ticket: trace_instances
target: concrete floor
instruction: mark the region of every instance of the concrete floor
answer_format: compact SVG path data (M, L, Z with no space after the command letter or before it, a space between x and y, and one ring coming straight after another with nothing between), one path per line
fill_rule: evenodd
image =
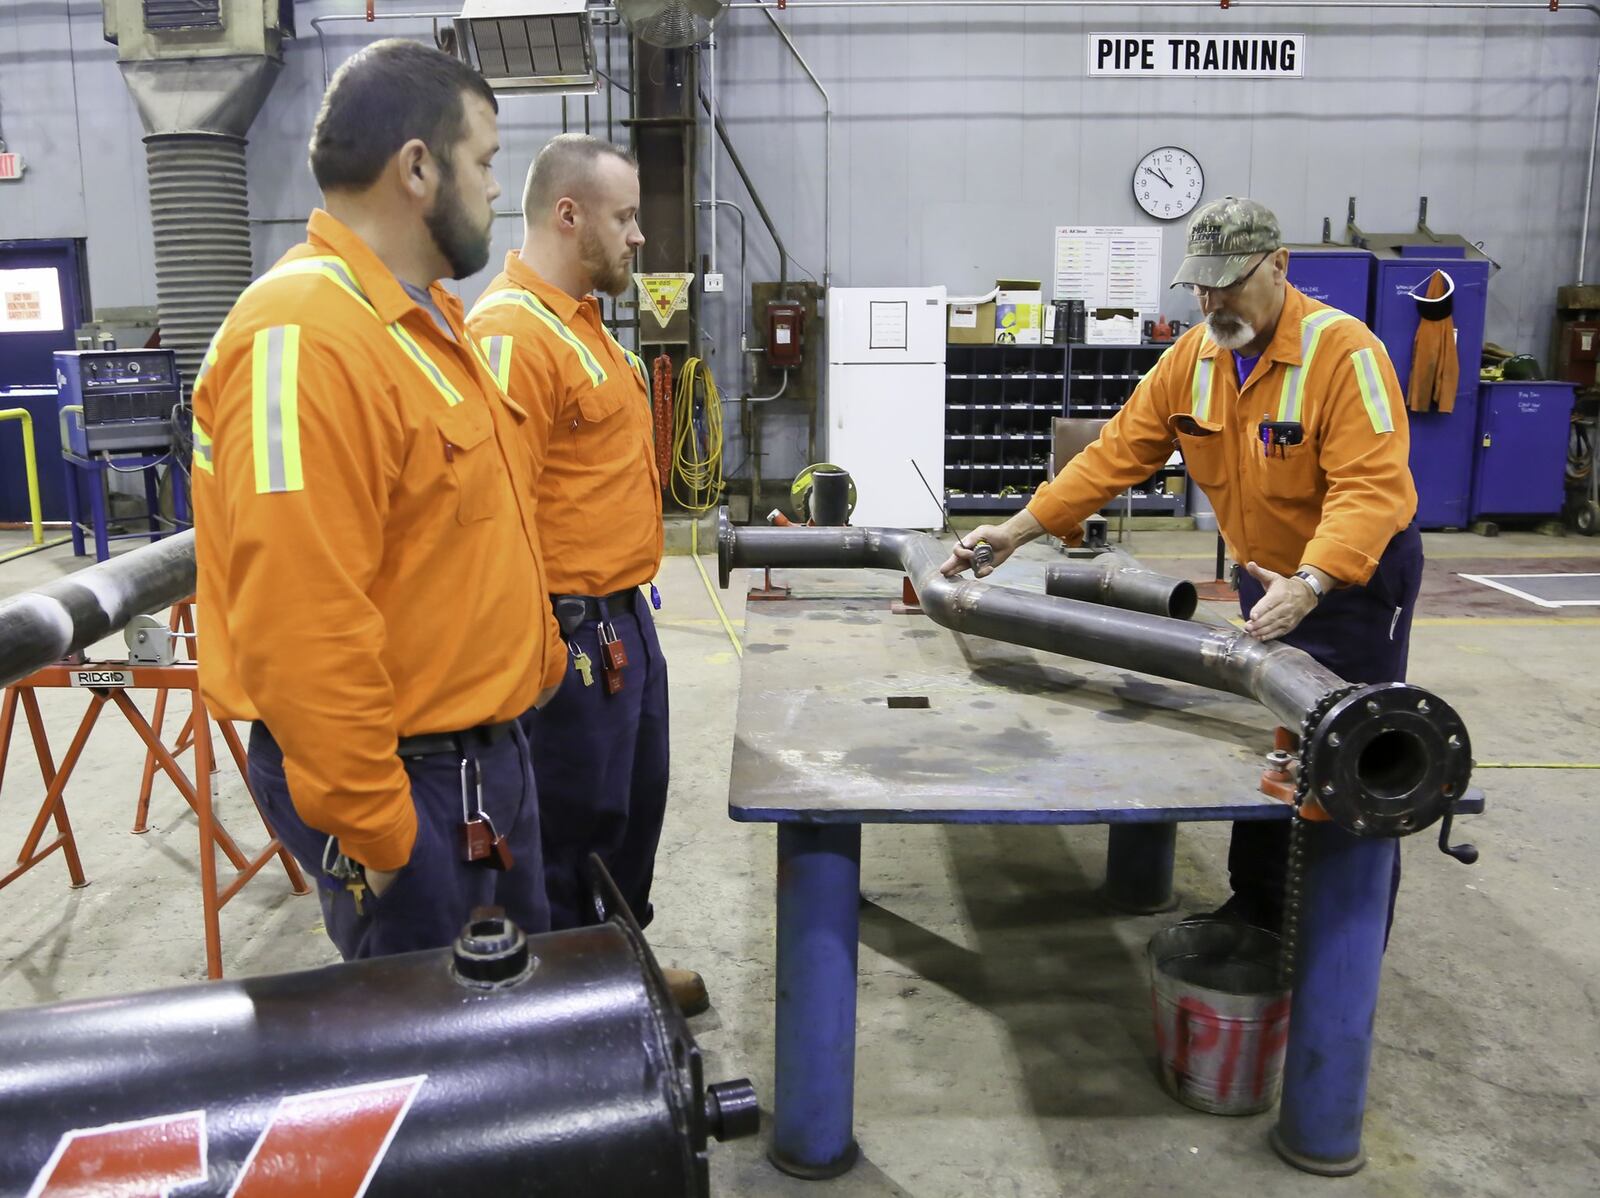
M1230 1119L1197 1114L1166 1099L1154 1081L1143 948L1152 932L1178 916L1108 917L1092 897L1103 869L1103 829L875 827L866 828L856 1111L862 1163L834 1183L804 1183L774 1173L753 1140L714 1148L713 1192L740 1196L1017 1198L1173 1195L1575 1196L1600 1194L1600 904L1594 770L1483 769L1490 810L1461 829L1483 852L1470 869L1439 855L1427 834L1406 843L1406 879L1384 981L1365 1138L1370 1164L1351 1180L1318 1180L1282 1166L1265 1143L1272 1116ZM661 960L703 970L716 1006L694 1023L713 1080L749 1074L767 1103L772 1093L773 830L729 822L724 809L740 666L690 558L672 557L662 571L662 638L674 670L674 788L662 846L652 941ZM149 833L130 836L142 753L119 719L98 728L68 798L91 886L73 892L56 857L0 893L0 1007L133 991L203 978L193 819L170 786L158 785ZM1600 571L1600 542L1511 534L1495 539L1440 534L1427 537L1430 564L1413 644L1412 679L1449 699L1465 715L1480 763L1600 762L1600 608L1553 613L1477 590L1454 575L1497 568ZM231 976L315 966L332 960L313 899L291 896L281 874L263 873L222 914L225 966ZM1180 835L1177 881L1184 910L1211 908L1225 897L1225 827L1188 824ZM0 846L18 845L43 793L25 740L14 743L0 814ZM1136 533L1130 548L1155 567L1209 578L1212 534ZM75 567L61 549L0 565L0 594L27 589ZM264 840L232 769L224 771L219 811L247 849ZM59 755L82 708L82 697L56 691L42 700ZM723 595L735 627L742 621L741 587ZM0 534L0 554L22 540Z

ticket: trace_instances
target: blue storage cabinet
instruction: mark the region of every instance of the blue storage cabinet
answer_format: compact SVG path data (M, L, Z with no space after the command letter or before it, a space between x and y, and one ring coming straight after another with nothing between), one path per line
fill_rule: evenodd
M1471 497L1472 520L1488 517L1556 517L1564 503L1564 481L1572 412L1577 388L1568 382L1522 382L1480 383L1480 427Z
M1373 280L1376 257L1371 251L1354 247L1326 245L1289 246L1290 256L1287 278L1290 283L1313 299L1337 308L1370 324Z
M1411 293L1438 268L1450 274L1456 285L1453 314L1461 373L1453 412L1409 412L1411 468L1420 499L1416 520L1421 528L1465 527L1470 523L1473 463L1478 440L1479 371L1483 344L1490 262L1475 250L1450 246L1409 246L1376 251L1374 307L1371 327L1389 351L1403 392L1408 388L1419 315Z

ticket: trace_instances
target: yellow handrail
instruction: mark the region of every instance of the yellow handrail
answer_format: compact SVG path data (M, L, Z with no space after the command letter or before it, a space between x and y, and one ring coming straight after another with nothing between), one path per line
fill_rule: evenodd
M15 420L21 421L31 521L34 546L42 546L44 540L32 413L26 408L0 409L0 422Z

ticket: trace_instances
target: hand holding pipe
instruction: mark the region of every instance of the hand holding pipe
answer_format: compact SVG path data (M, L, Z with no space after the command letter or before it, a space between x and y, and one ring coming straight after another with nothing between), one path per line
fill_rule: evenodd
M733 527L724 508L719 515L718 548L720 582L726 589L733 567L882 568L906 573L926 614L954 630L1254 698L1302 735L1302 782L1337 824L1360 836L1404 836L1427 828L1448 812L1465 792L1472 768L1469 737L1459 716L1446 702L1417 686L1397 683L1352 686L1302 651L1278 642L1264 643L1230 626L1194 623L1025 592L978 581L943 577L939 567L945 551L935 538L905 530L874 528L784 529Z

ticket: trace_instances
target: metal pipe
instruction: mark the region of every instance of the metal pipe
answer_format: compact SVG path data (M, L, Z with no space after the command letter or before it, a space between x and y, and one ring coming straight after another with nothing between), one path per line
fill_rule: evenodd
M1600 145L1600 62L1596 64L1596 95L1585 181L1583 211L1577 272L1575 283L1583 284L1586 269L1586 251L1591 214L1597 145Z
M1568 11L1587 11L1600 18L1600 5L1562 3L1556 10L1545 0L1532 3L1486 2L1458 2L1454 0L1285 0L1234 0L1226 6L1229 12L1262 9L1371 9L1394 10L1516 11L1548 15ZM1220 10L1219 0L981 0L985 9L1026 8L1140 8ZM973 9L972 0L788 0L782 7L786 10L867 9L917 8L922 9ZM774 5L757 0L739 0L726 6L731 10L761 10L770 13Z
M1117 550L1107 550L1090 561L1053 564L1046 571L1046 594L1181 620L1189 620L1197 610L1198 598L1194 583L1148 570L1128 555Z
M792 39L767 6L758 5L821 95L824 107L825 135L824 160L824 254L822 286L825 292L830 285L831 273L831 199L832 135L831 130L832 110L831 97Z
M0 602L0 686L7 686L125 627L137 615L157 611L195 593L194 532L190 530L121 555Z
M717 109L716 39L713 32L707 41L707 70L710 114L715 114ZM709 183L708 192L714 202L717 195L716 171L718 154L715 138L707 138L709 153ZM710 232L709 269L711 273L717 273L717 229L716 214L713 209Z
M786 247L751 178L733 144L719 113L710 107L706 97L701 95L701 102L712 115L715 132L752 200L761 219L778 251L780 259L779 297L787 297L788 264L791 259Z
M955 630L1256 699L1302 738L1302 784L1340 825L1360 835L1406 835L1431 825L1464 794L1471 770L1470 745L1462 719L1444 701L1418 687L1400 683L1351 686L1307 654L1281 642L1262 642L1230 626L1194 623L1025 592L970 579L944 577L939 569L948 552L934 537L903 530L876 528L734 528L724 508L719 519L718 549L721 584L726 587L733 567L880 568L905 572L925 612L939 624Z

